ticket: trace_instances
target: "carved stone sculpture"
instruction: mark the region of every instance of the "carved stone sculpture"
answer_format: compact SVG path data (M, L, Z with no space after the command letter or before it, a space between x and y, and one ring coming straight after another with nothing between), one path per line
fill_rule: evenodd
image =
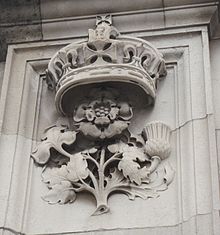
M52 204L72 202L76 199L76 194L82 191L86 191L95 197L97 205L94 215L102 214L109 211L108 198L111 194L121 192L127 194L130 200L134 200L136 196L145 199L159 196L158 192L166 189L174 177L174 172L171 166L163 160L168 158L171 150L170 143L170 128L162 122L153 122L146 125L140 135L133 135L128 129L133 116L133 107L128 97L121 94L117 84L129 84L142 90L146 95L146 103L152 104L155 98L156 86L158 79L166 74L165 64L161 54L154 47L144 40L134 38L122 37L116 29L111 26L111 16L97 17L97 26L95 30L89 30L89 42L74 43L60 50L49 62L47 73L47 81L49 88L55 91L55 101L57 110L66 117L66 122L57 124L46 129L41 141L31 155L37 164L44 166L42 176L43 180L47 185L50 192L42 198ZM88 85L86 94L81 92Z

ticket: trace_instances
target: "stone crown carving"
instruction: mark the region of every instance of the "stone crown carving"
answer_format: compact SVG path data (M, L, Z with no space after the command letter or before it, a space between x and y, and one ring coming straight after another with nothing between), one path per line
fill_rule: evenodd
M132 201L137 197L145 199L158 197L160 191L166 190L173 179L174 172L168 161L171 150L170 142L171 130L167 125L159 121L147 123L140 134L134 134L128 129L136 108L135 104L140 101L138 97L140 89L152 103L155 98L156 84L157 80L166 73L163 57L154 47L144 40L135 38L121 37L117 30L111 25L111 16L97 17L97 26L95 30L89 30L89 38L87 42L73 43L57 52L49 63L47 74L48 86L56 91L55 100L57 110L65 116L63 120L45 129L40 142L32 153L32 157L38 165L43 165L42 178L50 191L42 198L51 204L61 204L74 202L78 193L83 192L90 193L96 200L97 205L94 215L102 214L109 211L108 198L114 193L125 193ZM131 103L132 96L136 103ZM131 91L126 90L130 85ZM121 91L125 89L125 94Z
M49 62L46 79L49 87L56 90L56 96L55 100L58 111L63 114L69 113L64 107L63 98L67 92L77 86L90 83L96 83L112 81L119 82L133 83L143 89L145 93L151 97L151 103L154 102L157 80L166 74L165 64L162 56L157 49L148 42L141 39L130 37L125 37L120 35L116 28L112 26L111 15L97 17L96 30L89 29L89 36L88 41L73 43L59 50Z

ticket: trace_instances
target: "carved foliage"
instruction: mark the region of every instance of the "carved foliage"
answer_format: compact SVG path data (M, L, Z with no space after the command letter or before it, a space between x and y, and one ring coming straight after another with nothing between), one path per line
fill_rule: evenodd
M131 109L128 104L119 105L116 101L109 100L106 96L101 102L97 99L91 103L89 103L83 111L78 109L74 117L80 125L91 125L94 132L85 132L86 128L79 128L76 132L66 127L58 126L51 127L46 130L41 142L33 153L32 156L37 163L45 165L42 175L44 181L47 185L50 191L42 198L52 204L58 203L62 204L75 201L77 192L86 191L92 194L95 198L97 203L97 207L94 215L102 214L109 211L107 200L110 195L114 192L121 192L126 194L129 198L133 200L137 197L145 199L158 196L158 192L166 189L170 182L172 181L174 172L168 163L164 163L163 159L168 157L170 150L169 140L170 134L170 129L164 124L159 122L151 123L144 128L142 135L133 136L126 128L120 128L120 123L130 119L132 115ZM80 133L86 137L94 138L93 147L85 145L84 150L79 148L77 142L77 137ZM120 130L125 130L113 132L109 137L105 132L111 123L117 122L118 118L122 118L118 124ZM108 112L96 110L96 108L104 105L105 103L108 108ZM113 105L114 111L111 111L111 105ZM73 148L64 148L69 145ZM120 108L124 111L120 113ZM103 140L97 142L98 139Z
M76 138L76 132L67 130L67 126L51 126L45 130L45 132L41 139L42 141L40 145L32 152L32 156L37 163L40 164L46 164L48 161L50 157L50 151L52 148L56 150L62 154L67 155L68 153L63 149L62 145L64 144L69 145L73 144Z
M111 16L98 17L96 30L89 30L89 38L87 42L75 43L61 49L49 62L47 73L47 82L50 89L57 89L55 100L58 110L62 104L64 94L71 89L81 85L90 84L89 79L93 76L92 83L97 83L96 89L92 90L90 94L85 94L85 100L81 101L77 100L77 106L68 111L68 116L74 108L72 120L68 125L55 125L46 129L41 141L31 155L36 163L44 166L42 174L43 181L47 184L49 191L42 199L52 204L58 203L62 204L74 202L78 192L87 191L95 197L97 206L94 216L109 211L108 198L111 194L120 192L126 194L132 201L137 197L145 199L159 196L158 192L166 189L174 177L174 171L166 159L170 156L170 128L161 122L149 123L138 136L129 132L128 127L133 114L132 107L129 103L127 98L120 96L119 92L107 87L106 82L115 81L120 78L122 83L127 76L131 84L138 84L151 98L155 99L155 87L157 79L165 74L165 65L161 54L149 43L141 39L121 37L115 28L111 26ZM72 100L65 100L70 108ZM94 70L103 70L101 75ZM102 87L98 84L102 83Z

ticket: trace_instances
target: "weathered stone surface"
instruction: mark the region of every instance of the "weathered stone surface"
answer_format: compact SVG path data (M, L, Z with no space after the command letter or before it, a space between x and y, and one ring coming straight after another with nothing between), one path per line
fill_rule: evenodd
M134 110L139 102L136 96L133 101L128 93L122 94L120 88L128 84L134 91L137 86L141 92L145 94L145 108L153 104L156 96L156 84L166 76L165 62L161 53L153 46L146 41L136 38L127 38L121 35L116 28L112 26L112 20L111 15L97 16L95 29L89 29L88 42L73 43L59 50L50 60L46 74L46 80L49 89L56 92L55 104L58 112L66 117L66 121L53 125L45 130L40 142L31 155L37 164L45 167L42 173L43 180L48 186L49 192L42 198L50 204L63 204L75 202L78 193L85 192L92 194L96 201L96 209L93 215L99 215L109 212L108 199L112 194L118 192L126 194L131 201L138 197L144 199L159 197L159 191L165 191L173 180L175 171L169 163L164 161L169 157L171 150L170 142L171 130L166 124L158 121L147 123L141 133L136 135L128 130L129 125L132 120ZM73 121L68 122L68 117L72 117ZM69 146L68 150L63 146ZM57 156L58 152L62 156ZM53 154L54 149L57 153Z
M20 1L16 0L4 0L0 2L1 15L0 18L0 61L4 61L6 57L7 46L12 43L17 43L29 41L37 41L45 39L49 39L86 36L87 29L93 26L94 19L96 14L111 13L114 15L114 20L121 32L133 32L147 30L152 30L182 25L188 26L200 23L209 24L214 13L217 9L215 0L201 0L199 1L187 0L183 2L175 1L147 1L139 0L134 2L130 0L125 3L122 1L112 3L111 1L101 2L97 1L97 4L88 4L87 1L78 2L74 4L69 0L58 1L50 0L24 0ZM129 24L130 17L133 17L133 24ZM214 28L218 31L218 27L213 26L211 30ZM211 33L214 37L219 33ZM187 11L187 17L184 16ZM192 6L191 10L189 6Z
M219 97L220 83L220 78L219 80L220 74L220 69L219 65L220 55L220 39L216 40L214 40L210 42L210 46L211 62L211 67L212 83L213 91L214 107L215 113L216 129L220 129L220 101Z
M4 74L5 64L4 62L0 62L0 94L1 96L1 91L3 79Z
M30 24L18 25L14 24L9 26L1 26L1 23L0 26L0 52L1 50L0 57L0 61L5 61L8 47L9 44L12 44L24 42L38 41L42 39L41 28L41 24L39 23L35 24Z
M42 18L44 19L48 19L77 16L92 15L102 14L109 13L116 14L120 12L157 9L162 9L165 7L175 7L194 4L210 3L214 3L214 0L198 0L200 1L190 0L179 1L173 0L153 0L155 1L147 0L136 0L135 2L131 0L123 0L116 2L112 0L104 2L100 0L96 1L96 4L91 5L89 0L82 1L74 5L71 0L65 0L65 5L58 0L41 0ZM84 12L86 8L86 13Z
M172 149L170 156L165 144L161 144L158 140L150 140L145 150L150 156L155 154L161 157L151 157L153 164L149 168L160 167L157 162L165 163L170 162L175 171L175 176L167 191L161 192L159 198L146 201L136 198L134 202L130 201L123 195L118 193L110 197L108 202L111 212L98 216L92 216L96 202L86 192L79 194L74 204L56 205L49 205L40 198L49 192L46 186L41 182L42 168L35 165L30 156L39 142L44 129L52 125L61 124L65 119L58 119L54 100L55 94L47 89L44 73L49 61L56 52L70 43L86 37L86 29L94 26L94 16L88 16L86 12L76 12L79 16L64 20L65 15L72 17L71 13L78 10L68 0L59 2L52 8L45 8L51 1L42 1L41 5L48 14L48 19L44 15L43 26L44 41L30 34L32 24L27 23L31 28L23 28L20 42L24 41L26 32L28 36L26 43L15 43L12 32L18 25L10 25L11 30L3 34L12 37L8 52L6 64L0 62L0 71L4 70L4 79L0 102L0 234L64 234L119 235L125 234L204 235L218 235L220 230L219 212L220 208L218 155L220 151L219 114L219 50L220 44L218 39L210 42L208 26L217 5L209 1L163 1L169 9L154 10L163 2L151 1L147 11L137 11L143 2L136 6L135 0L129 6L125 5L120 9L134 10L133 14L115 12L120 8L117 1L113 20L114 24L130 36L141 37L152 43L165 57L167 73L166 79L158 84L158 94L154 106L147 107L143 99L143 93L131 86L119 85L119 89L122 96L137 100L135 104L118 106L119 100L114 105L114 113L107 103L93 112L94 105L89 102L84 106L85 112L79 109L74 121L71 115L68 122L81 127L81 136L86 129L84 124L100 129L98 137L105 136L111 115L111 127L118 121L132 121L128 129L136 135L132 142L142 131L143 127L147 126L144 136L150 139L155 134L149 133L150 129L158 130L158 123L148 124L158 119L170 126L172 135L169 143ZM140 160L145 156L131 146L126 148L120 146L116 149L123 151L124 162L119 167L124 177L129 177L136 186L143 180L142 174L132 174L126 166L134 164L134 154L136 163L143 164ZM64 127L58 128L61 136L52 131L42 142L50 148L59 145L58 150L75 151L68 144L69 131L73 134L74 125L67 131ZM79 157L64 165L68 177L75 182L78 174L84 180L88 173L85 169L89 166L92 171L91 164L87 164ZM55 194L47 195L46 200L52 202L63 202L75 200L75 194L63 193L60 198ZM41 164L48 160L48 150L40 147L40 151L36 154L35 159L41 159ZM78 98L89 94L90 89L82 89L71 102L82 104ZM86 145L93 142L98 129L90 133ZM103 6L88 6L88 13L94 9ZM90 149L89 155L84 153L87 157L96 154L94 149ZM24 22L30 16L26 11L23 18ZM101 155L97 154L96 160L100 163ZM85 147L81 137L78 143ZM111 146L110 150L115 151L116 146ZM11 15L11 23L16 19ZM57 15L62 18L51 19ZM40 153L46 153L43 159ZM35 32L39 32L36 24ZM61 160L55 164L63 164ZM62 187L68 185L61 182ZM98 138L97 144L103 139ZM111 158L110 151L106 154ZM6 27L4 22L0 27ZM80 2L79 7L85 4ZM93 96L97 103L98 98ZM114 6L110 9L114 12Z
M0 17L0 24L4 24L3 23L7 24L30 23L39 22L40 18L40 1L38 0L1 0L0 3L1 14Z
M39 0L33 0L30 1L26 0L12 0L6 1L8 0L2 0L0 3L1 14L0 17L0 61L4 61L6 57L7 49L8 45L12 43L16 43L28 41L34 41L42 39L41 26L41 18Z

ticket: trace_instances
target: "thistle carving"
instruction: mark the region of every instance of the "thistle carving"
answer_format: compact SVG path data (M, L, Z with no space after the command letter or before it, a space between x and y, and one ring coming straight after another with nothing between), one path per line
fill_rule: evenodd
M136 39L121 39L117 30L111 26L111 16L98 17L96 30L89 30L89 39L87 43L72 44L59 51L50 61L47 72L47 81L49 88L54 89L57 110L65 116L65 123L59 122L46 129L38 145L31 155L37 164L43 166L42 179L50 191L42 198L50 204L61 204L75 202L77 194L83 191L90 193L96 200L97 205L94 215L102 214L109 211L108 198L114 193L125 193L132 201L137 197L144 199L158 197L160 191L166 190L168 186L172 181L174 176L174 171L167 160L171 151L170 141L171 131L167 125L161 122L153 122L146 125L141 133L137 135L131 133L128 128L133 116L134 108L129 98L122 95L114 82L130 83L143 90L152 101L155 97L157 79L165 74L165 66L161 54L154 48L146 42ZM89 84L89 93L73 98L76 90Z

